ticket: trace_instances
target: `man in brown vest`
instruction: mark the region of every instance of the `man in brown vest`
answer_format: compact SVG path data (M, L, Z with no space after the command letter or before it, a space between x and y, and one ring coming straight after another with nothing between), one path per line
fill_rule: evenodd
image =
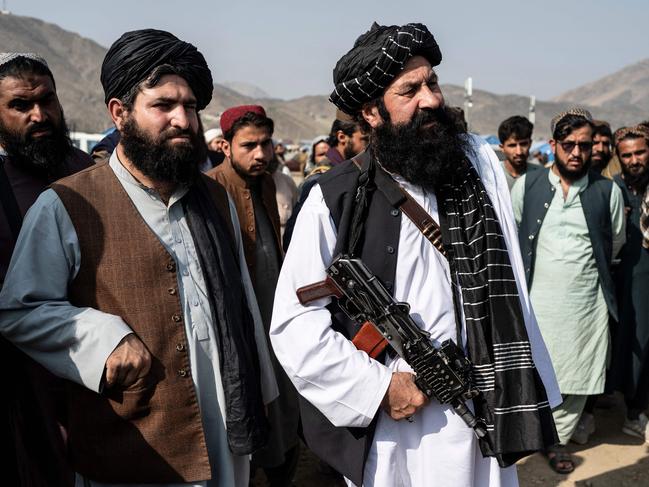
M193 46L164 31L148 29L126 33L112 45L103 62L101 77L108 110L122 138L109 161L57 182L40 196L25 220L0 298L0 333L65 381L69 463L77 474L77 485L104 486L118 484L229 486L248 486L248 455L265 445L269 429L263 407L278 395L263 330L244 259L236 213L222 187L200 173L198 166L205 156L199 133L198 113L211 99L213 78L201 53Z
M220 122L224 137L222 147L226 158L224 162L207 173L225 187L235 204L243 238L246 259L266 332L270 327L275 289L282 259L279 216L276 197L276 190L272 175L268 173L268 166L273 159L272 137L274 128L273 120L267 117L264 108L255 104L230 108L221 115ZM253 455L253 466L263 467L271 487L291 487L299 455L298 429L299 415L296 392L294 387L273 355L273 363L280 393L279 398L269 405L270 436L268 445Z
M51 183L60 177L74 173L90 165L91 161L88 155L73 147L58 98L53 76L45 60L35 53L0 53L0 287L4 279L24 215L42 191ZM3 399L0 403L0 436L3 446L2 451L9 452L2 478L8 485L30 486L71 484L71 477L63 460L63 445L55 416L56 381L48 372L2 338L0 342L0 362L2 373Z

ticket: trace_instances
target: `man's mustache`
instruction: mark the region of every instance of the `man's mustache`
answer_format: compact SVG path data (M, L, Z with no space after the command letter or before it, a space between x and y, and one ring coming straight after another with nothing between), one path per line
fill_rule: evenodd
M26 133L26 138L31 138L32 135L37 132L49 130L52 134L56 132L56 127L49 121L44 122L38 122L31 125L28 129Z
M163 141L178 137L186 137L192 139L195 133L189 129L169 129L161 134L161 139Z
M447 118L446 114L442 108L435 109L420 109L413 117L411 122L411 126L416 129L422 128L424 126L430 124L441 124L445 122Z

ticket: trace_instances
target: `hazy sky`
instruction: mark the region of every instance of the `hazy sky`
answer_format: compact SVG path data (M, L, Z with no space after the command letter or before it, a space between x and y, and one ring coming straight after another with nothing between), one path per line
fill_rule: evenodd
M309 94L328 94L332 88L332 67L374 20L384 24L401 24L414 21L426 24L440 45L444 59L438 70L442 83L462 84L467 76L473 76L474 89L483 89L497 93L535 94L539 99L546 99L649 57L649 0L562 0L534 1L516 0L476 1L392 0L303 1L241 0L104 0L4 0L12 13L40 18L92 39L107 47L125 31L145 27L165 29L194 44L203 52L212 70L215 81L244 81L257 85L273 96L291 98Z

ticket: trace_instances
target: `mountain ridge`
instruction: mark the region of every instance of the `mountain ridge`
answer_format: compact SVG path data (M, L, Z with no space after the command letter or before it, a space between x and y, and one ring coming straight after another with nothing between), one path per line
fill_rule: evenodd
M649 57L636 63L627 66L608 75L565 92L553 99L552 101L580 103L600 107L623 107L628 105L642 106L649 112ZM645 118L649 118L648 113Z
M101 64L107 49L96 42L39 19L8 14L0 16L0 43L6 51L37 52L47 60L56 80L57 90L71 130L101 132L112 126L103 99L103 91L99 79ZM317 135L328 133L335 114L335 108L328 100L326 95L308 95L289 100L249 96L232 89L235 85L214 84L213 100L201 114L205 129L217 127L219 114L229 107L242 104L262 104L275 123L275 137L293 140L309 140ZM584 87L568 91L553 100L537 102L535 137L549 137L550 118L576 103L591 110L594 117L609 121L613 128L649 118L645 108L649 106L649 93L646 103L626 103L624 91L611 84L615 78L625 80L634 79L645 91L649 91L649 60L644 60L629 67L638 70L637 65L648 65L646 87L643 76L626 75L624 69L609 75L607 92L618 94L618 98L612 95L605 100L595 97ZM469 115L471 130L483 134L493 134L502 120L516 114L528 116L529 97L517 95L500 95L477 89L473 92L473 107ZM451 84L441 86L448 105L463 106L464 88ZM592 89L595 93L604 89L600 86Z

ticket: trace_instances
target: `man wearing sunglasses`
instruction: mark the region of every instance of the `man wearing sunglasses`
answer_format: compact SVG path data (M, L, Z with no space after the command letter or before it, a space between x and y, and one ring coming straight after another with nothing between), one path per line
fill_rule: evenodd
M585 110L574 108L553 117L551 146L556 161L551 168L528 173L518 180L511 191L514 213L519 227L519 239L530 295L542 334L549 351L564 402L552 411L561 443L547 452L551 467L560 474L574 470L574 461L564 448L574 433L588 396L603 393L609 342L608 324L610 316L617 321L617 308L610 265L625 241L625 225L623 197L619 187L590 169L593 144L593 126L591 114Z

